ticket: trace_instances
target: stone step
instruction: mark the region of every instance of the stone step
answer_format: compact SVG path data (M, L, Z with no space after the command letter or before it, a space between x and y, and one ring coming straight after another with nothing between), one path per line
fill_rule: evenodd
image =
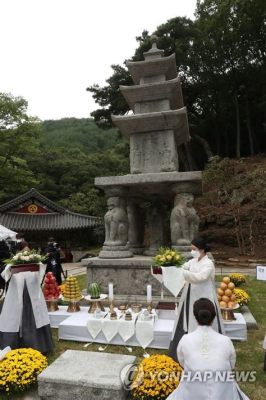
M38 393L41 399L46 400L96 400L105 399L126 400L128 393L125 389L121 379L121 371L128 366L134 364L136 357L132 356L84 351L68 350L61 355L38 376Z

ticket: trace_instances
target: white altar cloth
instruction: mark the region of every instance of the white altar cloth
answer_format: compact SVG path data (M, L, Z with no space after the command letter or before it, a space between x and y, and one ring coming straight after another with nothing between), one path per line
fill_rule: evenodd
M67 307L65 306L59 306L59 311L49 313L52 327L58 327L58 331L59 339L86 342L108 343L102 331L101 331L94 340L90 334L87 327L87 322L89 318L88 311L88 307L81 307L81 311L76 313L66 313ZM160 313L165 310L160 310L158 319L154 324L154 336L153 340L149 345L150 348L166 349L168 348L171 340L172 332L174 328L174 320L176 316L174 311L167 311L167 315L168 319L164 319L160 318ZM224 322L226 335L232 338L230 339L243 341L247 340L247 328L245 320L241 313L235 313L236 320L231 322ZM124 341L118 333L111 341L110 344L125 345ZM127 346L140 346L135 334L126 343Z

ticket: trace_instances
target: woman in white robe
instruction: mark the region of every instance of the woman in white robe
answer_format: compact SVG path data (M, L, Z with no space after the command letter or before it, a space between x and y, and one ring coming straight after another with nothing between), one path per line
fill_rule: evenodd
M183 272L186 283L182 293L177 311L177 318L171 341L169 348L169 355L177 361L176 349L179 342L183 335L194 331L198 325L193 313L193 303L202 297L208 298L214 303L216 311L216 316L212 327L219 333L224 333L224 328L216 293L215 282L215 268L213 262L206 253L211 250L204 240L198 237L191 242L191 254L193 258L183 265Z
M177 355L179 362L184 369L182 378L178 387L166 400L249 400L247 396L242 392L232 375L232 371L235 367L236 357L234 346L229 338L216 332L211 326L216 314L214 304L207 299L201 298L194 305L194 311L198 324L197 329L193 332L183 336L179 343L177 350Z

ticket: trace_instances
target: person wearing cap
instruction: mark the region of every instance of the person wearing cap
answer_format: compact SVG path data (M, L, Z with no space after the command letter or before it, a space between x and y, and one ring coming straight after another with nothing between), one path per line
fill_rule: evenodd
M47 255L47 265L45 273L50 272L52 272L54 275L59 286L60 285L62 284L62 280L61 275L62 270L60 254L60 247L53 237L48 238L48 245L45 250L45 254Z
M234 371L236 360L236 353L232 342L230 338L215 331L212 326L214 320L217 314L215 305L208 298L200 298L193 304L193 313L198 327L192 332L183 336L178 345L176 351L179 362L183 369L183 373L178 387L167 398L167 400L248 400L250 399L242 392L234 378L233 369Z
M180 340L185 333L189 333L195 330L198 325L193 312L193 303L203 296L213 302L216 310L216 315L213 324L213 329L220 333L224 333L224 328L216 293L215 282L215 269L213 261L209 258L207 254L210 250L210 246L201 238L194 238L191 243L191 253L192 259L187 262L183 265L183 272L186 283L182 293L177 311L177 318L171 341L169 348L169 354L173 359L177 360L176 349Z

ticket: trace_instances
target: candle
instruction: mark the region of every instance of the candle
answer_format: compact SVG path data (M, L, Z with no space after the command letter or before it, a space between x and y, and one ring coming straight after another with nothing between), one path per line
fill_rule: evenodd
M113 292L113 284L111 281L109 284L109 300L112 301L113 301L114 297Z
M152 301L152 287L151 285L147 285L147 303L151 303Z

